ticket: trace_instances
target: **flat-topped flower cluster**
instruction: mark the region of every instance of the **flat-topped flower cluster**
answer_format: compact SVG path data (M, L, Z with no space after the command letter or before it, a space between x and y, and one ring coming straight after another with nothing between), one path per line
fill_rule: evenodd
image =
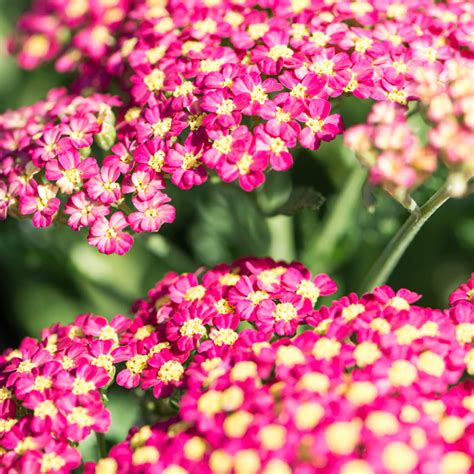
M62 194L69 194L72 207L92 206L101 217L89 240L103 252L127 252L132 240L123 230L128 225L135 232L154 232L175 218L163 189L166 180L185 190L204 183L213 172L224 182L237 181L247 192L262 184L269 170L284 171L292 167L296 146L316 150L322 141L330 141L343 132L342 116L334 112L334 103L344 96L381 101L365 128L354 130L349 141L371 171L371 180L395 194L407 193L433 172L441 158L461 173L465 181L472 175L472 79L473 40L470 31L474 25L471 2L352 1L330 2L319 0L202 1L102 0L35 0L31 11L20 19L18 35L12 45L24 67L32 68L44 61L55 59L58 71L77 71L76 90L109 91L112 83L122 91L125 105L118 110L117 139L109 133L109 145L115 144L109 157L98 159L99 168L89 166L86 155L65 155L46 118L33 136L18 124L32 114L29 108L18 111L19 122L12 125L5 116L0 119L0 160L24 163L29 156L36 167L42 144L52 148L45 156L54 170L45 175L49 183L58 185ZM406 103L420 99L429 108L427 116L438 125L430 134L430 146L418 146L416 136L405 123ZM0 171L2 217L11 207L9 184L20 174L31 175L23 170L13 173L8 166ZM104 219L105 207L118 205L126 193L133 194L122 211ZM55 194L40 187L31 194L40 203ZM47 225L56 214L48 208L46 219L35 219L35 225ZM95 183L82 193L80 176ZM90 213L86 211L79 225L93 225ZM92 121L88 135L98 126ZM34 210L34 201L23 213Z
M359 297L352 293L314 310L319 298L335 292L335 283L326 275L313 276L300 263L287 264L266 259L245 259L192 274L167 274L133 309L133 320L120 315L110 320L89 314L79 316L71 325L56 325L44 331L40 339L25 338L18 349L6 351L0 358L0 466L5 471L67 473L82 463L77 444L94 431L105 434L110 426L110 415L106 407L106 389L113 383L131 389L138 386L152 424L133 428L126 440L113 447L107 457L85 465L85 472L103 474L139 472L188 473L306 473L315 471L347 473L406 472L460 474L472 471L474 416L474 276L452 293L447 311L415 306L420 294L383 286Z

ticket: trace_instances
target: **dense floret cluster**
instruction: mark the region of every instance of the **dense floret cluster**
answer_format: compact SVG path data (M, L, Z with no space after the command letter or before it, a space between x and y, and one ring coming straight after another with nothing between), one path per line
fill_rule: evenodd
M444 71L437 64L415 71L416 94L419 99L417 106L421 108L431 126L425 138L426 144L422 143L412 127L407 122L406 109L398 104L387 102L377 102L369 115L367 124L355 126L348 130L344 137L345 143L354 150L363 163L370 169L370 178L373 184L381 185L391 194L403 201L409 192L421 183L436 170L440 159L451 171L449 182L453 189L453 194L459 196L465 195L467 182L474 174L474 160L472 152L474 148L474 62L453 60L446 61Z
M36 0L31 11L19 21L19 33L12 45L22 66L30 69L47 60L55 59L58 71L77 70L76 90L108 91L113 83L123 92L125 105L119 109L118 135L110 156L93 169L79 170L79 155L63 157L62 147L52 147L59 135L47 120L37 130L31 147L29 132L8 123L8 115L1 118L0 137L0 159L17 161L38 155L36 140L54 148L45 155L57 171L46 174L53 183L72 167L95 184L83 192L79 184L59 186L61 193L70 194L70 207L82 209L99 204L95 213L101 216L89 240L103 252L124 253L132 241L122 230L129 225L134 232L154 232L174 219L174 213L163 190L165 179L184 190L204 183L213 172L224 182L237 181L246 192L262 184L269 170L283 171L292 167L295 146L314 150L343 132L342 116L333 112L343 95L379 101L367 125L352 131L348 141L371 171L371 180L396 195L406 194L435 170L441 158L467 182L473 174L472 133L473 8L471 2L385 1L262 0L258 1ZM419 145L415 134L406 123L407 103L419 99L429 120L437 124L430 133L429 146ZM21 169L12 174L8 166L1 171L3 218L9 203L6 191ZM104 218L105 208L118 205L127 192L134 197L126 203L129 210ZM86 217L73 219L73 226L94 224L86 210ZM26 121L32 110L23 109L17 119ZM45 200L36 191L33 197ZM18 140L9 139L14 132Z
M6 471L67 473L82 463L77 446L91 431L105 433L111 424L105 395L112 382L130 389L138 387L150 424L132 429L126 440L113 447L106 458L85 465L86 472L101 474L154 472L173 473L308 473L317 470L342 473L409 472L458 474L472 472L474 421L474 276L452 293L447 311L415 306L420 295L404 289L396 291L385 285L361 296L349 294L315 310L319 298L335 292L336 284L326 275L312 276L300 263L287 264L266 259L246 259L191 274L168 273L133 309L133 320L117 315L110 323L102 316L80 315L71 325L57 325L43 332L40 340L26 338L17 350L7 350L0 358L0 468Z

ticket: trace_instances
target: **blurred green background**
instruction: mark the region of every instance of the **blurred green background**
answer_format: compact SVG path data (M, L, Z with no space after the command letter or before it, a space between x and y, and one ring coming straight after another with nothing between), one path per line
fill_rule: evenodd
M295 158L295 167L288 173L272 174L263 188L250 195L232 186L210 183L188 192L172 192L178 220L158 235L139 237L130 253L123 257L102 255L86 244L86 235L57 227L38 231L27 222L6 221L0 223L1 313L0 349L15 345L25 335L37 336L42 328L57 321L70 322L78 313L90 311L107 316L127 312L131 302L142 295L168 270L185 271L251 254L286 259L300 259L315 271L330 273L338 282L341 293L356 290L371 264L406 217L406 212L383 192L376 192L374 211L369 213L362 194L364 176L351 154L338 140L312 154L306 151ZM406 253L390 280L394 287L407 287L424 294L423 304L445 307L448 293L474 271L474 195L467 199L448 202L426 225ZM5 52L5 38L12 30L16 20L29 2L21 0L0 0L0 111L28 104L43 97L50 88L65 84L67 79L56 74L50 65L32 72L22 72ZM347 100L341 106L347 125L363 122L370 105ZM441 185L441 172L415 194L421 203ZM300 210L302 200L313 202L316 209L319 203L319 192L326 201L317 209ZM299 211L291 216L278 215L278 210L288 212Z

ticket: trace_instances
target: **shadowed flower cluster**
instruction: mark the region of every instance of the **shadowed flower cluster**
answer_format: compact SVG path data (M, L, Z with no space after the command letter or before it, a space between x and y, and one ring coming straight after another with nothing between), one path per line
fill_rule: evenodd
M28 472L69 472L82 462L76 445L92 431L104 434L111 424L105 394L112 382L130 389L138 387L151 424L131 429L127 440L114 446L106 458L84 465L87 473L163 472L168 473L305 473L314 471L347 473L416 472L469 473L473 463L474 395L472 380L474 373L474 276L450 295L451 308L444 310L416 307L420 295L404 289L396 291L385 285L361 296L351 293L332 302L329 306L318 306L319 298L335 292L336 284L325 274L313 276L299 263L286 264L268 259L244 259L191 274L168 273L149 293L148 297L135 303L133 320L117 315L109 324L103 316L81 315L71 325L57 325L43 332L40 340L26 338L17 350L7 350L0 358L0 467Z

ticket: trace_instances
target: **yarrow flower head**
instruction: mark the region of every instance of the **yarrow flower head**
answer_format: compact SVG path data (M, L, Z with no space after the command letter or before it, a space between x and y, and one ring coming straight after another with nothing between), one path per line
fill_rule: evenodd
M293 164L294 149L298 146L314 150L343 132L342 116L334 112L334 102L346 96L377 101L367 123L351 129L345 140L370 170L370 180L401 200L435 171L441 161L450 168L453 194L462 195L473 173L472 46L468 30L472 25L469 2L440 3L428 0L416 5L409 2L339 2L279 1L237 2L125 1L53 2L35 0L31 11L21 18L11 48L24 68L33 68L55 58L58 71L77 71L78 77L73 91L90 90L106 91L112 80L127 98L121 107L115 99L97 95L85 99L52 92L46 101L0 117L0 216L32 213L35 226L44 227L61 218L60 201L68 200L66 208L72 228L89 227L121 206L131 232L155 232L175 217L162 194L166 180L184 190L201 185L214 173L224 182L237 182L247 192L262 184L268 170L287 171ZM407 105L419 107L432 125L425 144L421 143L407 122ZM93 140L113 153L103 159L88 157ZM127 251L129 246L99 245L100 252ZM119 106L116 125L110 106ZM54 186L41 183L44 175Z
M474 397L474 306L469 295L470 281L460 286L450 297L451 307L445 310L417 307L418 293L383 286L363 295L349 294L321 307L319 299L336 291L336 285L326 274L312 276L302 264L250 258L191 274L169 273L150 290L147 297L134 303L132 320L120 315L111 320L90 314L79 315L73 323L44 330L39 339L26 338L17 349L8 349L0 357L0 466L6 471L33 472L70 472L82 463L76 446L92 432L107 433L111 420L104 395L112 383L141 392L151 424L132 428L126 440L116 444L98 463L85 463L86 473L169 472L252 473L332 471L344 474L355 472L429 472L435 464L441 473L470 473L474 453L468 437L473 428ZM158 397L159 405L147 402Z

